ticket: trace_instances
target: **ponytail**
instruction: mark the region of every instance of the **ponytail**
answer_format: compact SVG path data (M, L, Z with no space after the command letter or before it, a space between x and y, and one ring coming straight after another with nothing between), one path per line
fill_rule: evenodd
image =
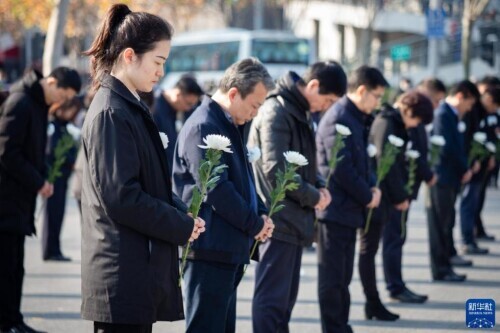
M96 37L89 50L85 51L83 54L91 57L91 75L93 88L97 90L105 73L110 73L123 50L127 48L132 48L139 57L143 54L153 49L156 42L163 40L171 40L173 30L170 24L156 15L142 12L133 12L124 4L115 4L109 9Z

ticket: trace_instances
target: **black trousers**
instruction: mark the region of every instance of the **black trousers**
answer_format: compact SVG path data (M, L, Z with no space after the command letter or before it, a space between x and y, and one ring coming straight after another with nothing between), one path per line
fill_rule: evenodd
M329 223L318 223L318 292L322 329L322 333L344 333L353 332L348 324L350 305L350 300L349 285L352 279L354 261L356 238L356 229L335 223L327 222Z
M54 193L47 201L47 205L43 223L42 236L42 254L44 259L53 256L61 255L62 253L60 247L60 234L64 218L66 201L66 195L68 184L68 179L71 173L71 170L61 169L62 175L54 182Z
M389 218L392 205L383 199L379 207L374 210L368 232L365 235L364 229L360 229L360 245L358 267L361 281L367 302L378 302L380 301L376 283L375 257L378 251L380 241L383 229Z
M401 222L402 216L402 212L393 208L390 213L390 217L383 230L383 261L384 275L387 289L391 295L396 295L404 291L406 287L402 275L402 264L403 246L405 242L408 230L407 222L409 210L406 214L406 231L404 237L402 237L402 227Z
M1 269L0 280L0 329L7 330L23 321L23 317L20 311L24 273L24 246L25 236L11 233L0 233L0 265Z
M493 178L493 172L491 172L486 178L486 179L481 185L480 195L479 199L478 206L475 218L475 235L478 236L482 236L486 235L486 231L485 231L483 222L481 217L481 213L483 209L485 201L486 194L487 188L491 178Z
M455 202L459 191L453 187L439 185L437 184L428 190L427 197L426 206L430 246L431 272L434 279L439 278L447 274L451 271L450 259L452 255L450 249L453 245L448 244L454 240L450 235L455 218Z
M94 333L152 333L152 324L146 325L142 325L120 324L106 323L98 322L94 322Z
M298 295L302 254L302 246L289 243L273 239L271 239L259 245L260 260L256 266L255 273L255 284L254 295L252 303L252 320L254 332L277 332L284 333L289 332L289 323L292 311Z

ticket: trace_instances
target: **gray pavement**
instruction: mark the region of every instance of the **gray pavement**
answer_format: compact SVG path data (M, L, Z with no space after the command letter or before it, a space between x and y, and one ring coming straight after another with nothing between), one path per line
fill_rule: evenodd
M497 242L481 244L490 248L490 254L485 256L469 256L475 262L472 268L456 269L461 273L467 273L468 279L463 283L437 283L430 280L428 239L425 215L422 200L415 204L410 214L408 238L404 254L404 277L409 287L417 292L428 294L430 298L426 304L421 305L392 303L387 300L379 256L377 260L378 264L379 291L386 301L390 310L401 315L401 320L391 323L364 320L363 312L364 298L356 268L351 288L352 301L350 321L356 333L395 332L466 332L465 319L465 301L470 298L491 298L500 304L500 190L489 190L483 216L487 230L496 236ZM41 260L41 247L39 238L30 238L26 240L25 280L22 304L22 310L28 324L52 333L67 332L75 333L92 332L92 323L80 319L80 225L78 209L73 198L69 198L67 212L62 233L62 248L64 253L74 259L69 263L46 263ZM292 316L291 332L320 332L319 311L317 300L317 274L315 253L305 252L303 259L303 266L299 297ZM254 272L251 265L239 289L238 298L238 307L237 332L251 332L251 306ZM153 332L184 332L184 321L172 323L156 323ZM459 244L459 225L455 229L456 244ZM492 331L500 331L499 324Z

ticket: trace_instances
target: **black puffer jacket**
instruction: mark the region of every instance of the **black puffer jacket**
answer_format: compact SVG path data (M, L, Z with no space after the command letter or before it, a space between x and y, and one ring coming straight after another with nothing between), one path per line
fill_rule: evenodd
M300 185L298 190L287 192L284 202L285 208L272 217L275 227L273 238L298 245L306 245L312 242L314 231L314 206L319 202L320 196L318 188L325 187L324 181L317 172L315 139L309 109L309 104L297 88L297 83L302 79L296 74L290 71L278 81L276 89L271 93L253 121L248 140L248 147L259 147L262 151L262 158L254 164L254 171L257 183L257 191L268 207L270 203L270 194L276 183L276 173L279 169L284 170L285 164L284 151L296 151L304 155L308 159L309 164L298 169Z
M47 137L47 118L48 106L45 101L43 89L39 82L42 78L41 74L31 70L19 82L12 86L9 97L0 108L0 231L26 235L35 234L34 213L37 193L44 183L46 170L45 159L45 148Z

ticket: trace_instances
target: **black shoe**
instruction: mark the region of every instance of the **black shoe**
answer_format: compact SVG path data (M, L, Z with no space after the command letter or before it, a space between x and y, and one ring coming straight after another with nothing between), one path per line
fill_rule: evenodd
M435 281L454 282L462 282L466 280L466 275L464 274L456 274L456 273L452 271L442 276L438 277L434 279Z
M401 302L404 303L423 303L427 301L428 297L427 295L420 295L416 294L407 288L405 288L401 293L395 294L391 294L390 297L392 300L396 300Z
M44 258L44 261L54 261L67 262L71 261L71 258L65 256L61 254L57 254L59 255L55 255Z
M457 255L454 256L450 258L450 263L452 266L456 266L465 267L472 266L473 262L470 260L465 259Z
M377 319L375 320L388 321L393 321L398 320L400 316L396 314L392 313L385 308L383 304L379 301L377 302L367 302L364 309L365 311L365 318L368 320Z
M463 254L474 255L482 255L487 254L489 253L489 249L485 248L481 248L476 245L478 244L473 243L471 244L469 244L463 245L462 250Z
M489 235L485 233L483 234L477 235L476 238L478 241L494 241L495 239L495 237L491 235Z

